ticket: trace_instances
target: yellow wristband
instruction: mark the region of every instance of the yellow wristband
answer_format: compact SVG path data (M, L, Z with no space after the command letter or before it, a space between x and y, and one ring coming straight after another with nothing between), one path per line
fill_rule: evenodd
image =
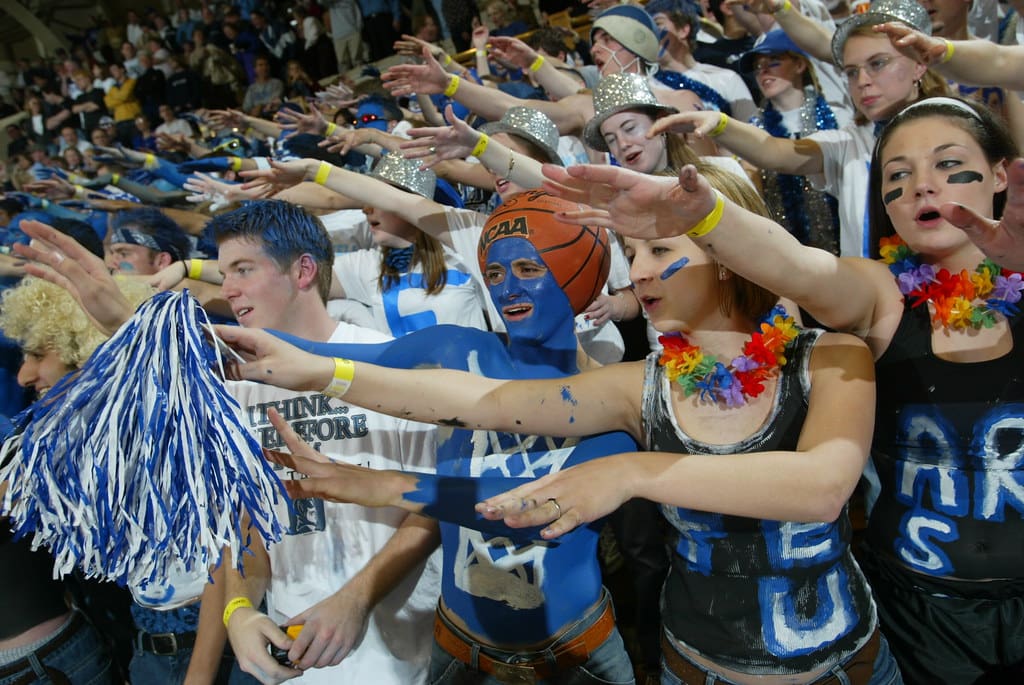
M792 8L791 0L784 0L781 6L776 9L771 13L776 14L789 12Z
M444 56L444 59L441 66L445 67L449 66L452 63L453 59L450 55L446 53Z
M229 168L234 171L240 171L242 164L242 159L239 157L232 157L229 161Z
M486 49L475 49L475 55L478 57L487 57L487 53Z
M354 362L350 360L334 357L335 370L333 377L329 384L322 392L326 395L331 397L340 398L344 396L351 384L354 374Z
M119 182L121 178L120 174L116 173L112 173L111 178L111 183L115 185Z
M80 199L86 197L86 191L84 187L75 183L74 188L74 197Z
M729 122L729 116L723 112L719 112L719 122L712 130L708 132L708 137L716 137L722 134L726 128Z
M324 135L329 136L333 134L338 128L336 123L330 122L327 126Z
M481 135L470 154L475 157L479 158L483 154L487 147L489 142L489 137L486 133Z
M544 65L545 59L543 55L538 55L536 59L530 64L529 69L530 72L537 72Z
M324 186L332 170L332 165L326 161L321 161L317 172L314 179L315 183Z
M945 51L941 59L940 63L944 64L950 61L953 57L955 50L953 42L945 39Z
M453 97L457 91L460 84L460 80L459 76L455 75L451 75L448 84L443 93L447 97Z
M230 600L226 606L223 613L223 622L226 628L227 627L230 619L234 612L241 608L253 608L253 604L248 597L240 596Z
M724 212L725 203L723 194L715 189L716 199L716 203L712 211L685 234L691 238L697 238L705 235L711 232L719 223Z
M200 280L203 272L203 259L190 259L188 262L188 278L194 280Z
M156 157L152 153L148 153L145 155L143 167L146 169L151 169L156 167L157 165Z

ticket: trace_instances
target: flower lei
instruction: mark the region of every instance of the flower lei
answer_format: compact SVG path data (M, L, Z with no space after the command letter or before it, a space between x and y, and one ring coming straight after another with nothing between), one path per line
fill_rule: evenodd
M951 274L947 269L936 269L933 265L922 262L921 258L908 247L898 235L880 239L880 255L896 278L901 293L916 307L929 303L933 305L932 323L937 327L965 329L990 328L996 323L996 312L1008 318L1015 315L1024 290L1021 274L1003 269L987 258L981 262L972 274L963 269L959 274ZM984 300L980 305L973 304L976 299Z
M758 397L764 390L764 382L776 373L777 369L785 365L788 346L799 335L799 329L783 307L777 305L768 314L743 348L743 354L737 357L727 366L711 355L707 354L698 346L692 345L679 333L664 334L658 338L664 349L658 360L670 382L675 381L682 387L687 397L699 392L699 401L733 407L744 406L749 398Z

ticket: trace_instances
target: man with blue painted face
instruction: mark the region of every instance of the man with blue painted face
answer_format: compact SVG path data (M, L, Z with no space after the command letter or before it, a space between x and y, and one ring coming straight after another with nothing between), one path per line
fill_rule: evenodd
M535 531L514 530L477 518L473 501L513 483L533 479L635 444L624 432L578 439L561 439L472 429L453 418L441 422L437 476L346 468L347 500L375 506L396 506L440 519L443 556L442 598L437 610L430 678L431 683L633 683L633 670L615 625L609 594L603 589L596 554L599 525L585 526L556 546L540 540ZM589 229L584 233L549 218L552 211L574 207L534 190L509 198L489 219L480 238L478 256L492 299L507 328L508 342L479 330L444 325L415 332L382 346L305 345L316 352L352 357L398 368L433 366L469 371L494 378L560 378L578 373L573 315L587 308L608 273L607 240L602 229ZM289 350L287 344L259 331L221 330L225 340L259 357L275 346ZM240 367L243 377L279 382L278 373L264 374L258 361ZM564 246L576 239L594 249L566 256ZM317 496L316 491L303 491L302 481L290 481L291 496ZM287 445L295 451L298 444L293 437Z
M405 123L401 109L393 99L379 95L372 95L359 102L354 123L355 129L372 128L388 133L404 136L406 131L411 128L411 124Z
M535 531L517 531L477 518L472 507L480 498L525 481L601 456L635 449L634 441L622 432L569 440L470 429L452 418L440 432L437 453L438 475L400 473L401 465L387 472L359 467L379 465L347 461L352 477L352 501L393 511L394 506L440 519L443 557L442 598L437 607L430 678L431 683L547 682L556 683L633 683L632 667L617 628L596 557L599 523L583 527L557 545L539 540ZM508 341L478 329L444 326L417 331L388 343L324 345L300 340L303 346L398 368L433 366L465 370L496 378L560 378L578 373L574 314L584 310L600 290L608 271L607 239L602 229L582 231L551 219L551 211L576 206L554 202L543 193L528 191L508 199L483 229L478 256L491 297L508 330ZM267 317L268 304L257 304L284 288L274 270L252 270L266 259L252 242L221 240L221 269L226 273L225 292L244 327L272 327L323 342L325 334L285 319ZM258 430L274 438L264 445L279 450L297 434L317 444L320 436L300 416L307 410L290 402L245 402ZM243 607L229 616L229 632L242 665L260 650L242 645L242 633L288 648L291 643L253 609ZM292 350L286 343L260 332L221 327L220 335L246 352L276 345ZM415 479L415 488L404 496L389 497L374 478ZM80 257L69 247L65 261L39 256L62 274ZM363 411L352 408L344 415L332 414L333 419L355 429L352 417ZM258 362L243 365L243 373L258 372ZM85 278L72 279L75 288L87 288ZM278 378L276 374L257 374L261 381ZM242 624L251 621L264 627L256 631ZM292 425L292 434L271 408ZM291 492L302 500L317 494ZM263 394L284 393L264 386ZM331 405L337 401L312 393Z

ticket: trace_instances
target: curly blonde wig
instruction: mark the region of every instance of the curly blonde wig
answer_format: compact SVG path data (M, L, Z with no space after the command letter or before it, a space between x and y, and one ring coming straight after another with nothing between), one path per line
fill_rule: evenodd
M19 285L6 291L0 299L0 330L26 351L40 354L53 349L64 364L71 368L79 368L107 336L95 327L72 296L64 289L41 279L25 278ZM137 280L118 279L118 286L129 301L136 306L155 292L147 285Z

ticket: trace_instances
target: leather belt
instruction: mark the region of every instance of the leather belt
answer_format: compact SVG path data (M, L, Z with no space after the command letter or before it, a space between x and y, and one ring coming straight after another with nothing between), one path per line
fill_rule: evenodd
M81 614L74 612L68 625L53 638L34 651L36 657L41 663L49 656L69 642L85 625L85 621ZM0 667L0 679L4 679L19 673L27 669L31 669L32 666L27 656ZM70 682L65 674L44 664L45 669L47 673L56 684ZM16 680L15 684L35 682L36 675L30 671L24 678Z
M137 644L141 650L160 656L171 656L176 654L180 651L195 646L196 632L170 633L163 633L153 634L140 631L137 640Z
M487 655L481 651L477 654L476 670L492 676L500 682L512 684L531 683L551 678L557 674L586 662L594 651L607 640L614 630L615 622L612 605L609 600L596 621L580 635L551 649L553 660L543 657L530 660L505 662ZM472 667L473 646L466 642L449 627L438 613L434 626L434 637L438 645L447 653L459 661Z
M880 647L880 633L877 627L866 644L842 665L851 685L867 685L873 672L875 659ZM662 650L667 668L686 685L702 685L707 681L708 673L682 656L670 642L666 634L662 633ZM812 682L812 685L844 685L835 674L827 673Z

